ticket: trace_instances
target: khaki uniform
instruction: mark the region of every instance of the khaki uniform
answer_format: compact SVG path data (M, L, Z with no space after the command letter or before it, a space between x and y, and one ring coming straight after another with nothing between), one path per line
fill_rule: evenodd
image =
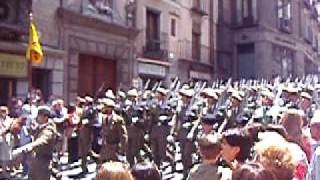
M105 116L103 119L101 134L102 134L102 146L100 151L100 155L99 164L101 164L106 161L117 161L119 160L118 155L125 155L125 154L127 150L128 136L127 131L123 118L118 115L114 113L113 114L109 116Z
M33 180L49 180L50 178L50 172L49 168L50 162L51 161L54 148L56 133L56 127L54 123L50 120L49 119L49 123L43 128L36 130L34 136L34 141L27 145L25 146L30 146L32 150L32 156L30 166L30 171L29 178Z
M151 141L151 148L154 160L155 160L155 162L158 166L159 167L161 162L165 161L166 157L167 141L167 136L169 136L170 132L170 126L166 123L160 122L159 118L160 114L160 106L158 105L152 109L152 126L150 137ZM167 115L170 116L170 114Z
M188 177L187 180L219 180L220 178L220 176L218 172L218 166L214 164L200 164L198 165L197 165L191 169Z

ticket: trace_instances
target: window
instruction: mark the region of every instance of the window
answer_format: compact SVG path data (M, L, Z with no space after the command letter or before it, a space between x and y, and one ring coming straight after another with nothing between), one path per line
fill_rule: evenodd
M146 37L147 45L148 47L153 49L154 50L159 50L160 48L160 14L156 12L151 10L147 10L146 18Z
M279 65L276 67L280 67L279 71L279 75L283 77L287 77L291 75L294 75L294 51L290 49L284 47L278 46L274 46L274 58L275 62Z
M292 7L291 0L278 0L278 15L279 25L279 29L286 32L291 32L292 27L292 20L291 9Z
M176 35L176 19L173 19L172 17L171 22L171 36L175 37Z
M192 27L192 59L198 61L200 61L201 55L201 24L197 23L198 22L193 22Z
M257 0L238 0L236 5L237 15L237 25L244 26L249 26L253 25L257 23Z

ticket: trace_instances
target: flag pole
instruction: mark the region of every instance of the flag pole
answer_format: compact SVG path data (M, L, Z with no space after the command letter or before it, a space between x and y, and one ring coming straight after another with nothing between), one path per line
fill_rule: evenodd
M32 62L30 58L28 60L27 58L28 66L28 84L29 100L29 104L31 109L31 103L32 99L30 98L32 98L31 93L32 95L32 78L33 80L32 75ZM30 11L29 15L30 21L30 25L31 23L31 22L33 19L32 11ZM30 31L31 31L30 27L29 30ZM29 47L28 50L29 51L30 51ZM29 35L30 37L30 32Z

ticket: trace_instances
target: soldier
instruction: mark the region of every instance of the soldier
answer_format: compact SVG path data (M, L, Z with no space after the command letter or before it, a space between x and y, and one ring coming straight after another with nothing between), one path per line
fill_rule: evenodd
M265 90L261 92L261 98L262 96L261 103L261 107L257 108L254 113L255 117L254 117L256 121L260 121L266 124L272 123L272 118L270 115L270 111L273 106L273 102L274 96L272 92L266 89Z
M160 163L164 161L166 157L167 137L170 133L169 121L171 118L172 114L170 109L166 101L166 97L168 92L166 89L162 88L158 88L156 98L157 96L157 102L153 108L151 114L152 118L151 141L151 147L153 156L156 164L160 167Z
M203 110L203 114L210 114L214 113L215 109L217 108L216 105L217 107L218 96L214 90L215 89L209 88L207 88L204 92L204 97L206 100L206 104L204 109Z
M194 95L194 91L191 89L182 89L181 91L180 89L181 101L178 103L176 121L174 127L177 139L180 145L182 156L183 171L184 177L186 177L192 165L192 153L194 149L194 147L193 142L189 139L187 137L191 128L192 124L191 124L194 119L194 115L192 118L190 111L191 111L190 107L191 99Z
M300 96L301 100L300 101L300 107L303 112L304 110L304 112L307 117L307 118L311 119L313 115L313 110L311 106L312 104L312 99L311 95L307 92L302 92Z
M141 159L139 152L144 145L144 123L143 110L144 109L139 106L138 107L137 101L138 93L136 89L133 89L128 91L127 96L128 97L127 101L127 105L125 113L125 120L128 133L128 150L127 155L128 161L132 167L135 163L135 159L140 160L138 159L142 160Z
M241 106L242 98L239 92L233 92L231 96L231 105L228 110L227 112L228 120L226 125L226 129L232 128L237 126L239 120L238 117L241 112Z
M99 160L98 164L101 165L103 162L108 161L125 161L125 157L127 149L128 137L127 131L123 118L115 113L114 110L115 106L115 102L110 99L106 99L102 102L104 102L104 106L102 110L103 115L101 135L102 135L102 145L99 156Z
M56 138L56 134L57 132L55 123L49 118L50 114L50 109L44 106L40 106L38 112L37 119L36 117L37 128L33 132L33 140L32 142L13 151L13 156L17 155L23 152L31 153L30 170L29 175L29 179L36 180L50 180L50 172L49 167L53 152Z

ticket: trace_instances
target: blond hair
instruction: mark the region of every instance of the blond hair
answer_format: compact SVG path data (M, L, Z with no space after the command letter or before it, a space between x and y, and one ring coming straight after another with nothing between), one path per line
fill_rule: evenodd
M103 164L102 164L101 168L98 171L96 176L96 180L133 180L133 178L129 170L128 166L125 165L125 164L118 162L107 162Z

